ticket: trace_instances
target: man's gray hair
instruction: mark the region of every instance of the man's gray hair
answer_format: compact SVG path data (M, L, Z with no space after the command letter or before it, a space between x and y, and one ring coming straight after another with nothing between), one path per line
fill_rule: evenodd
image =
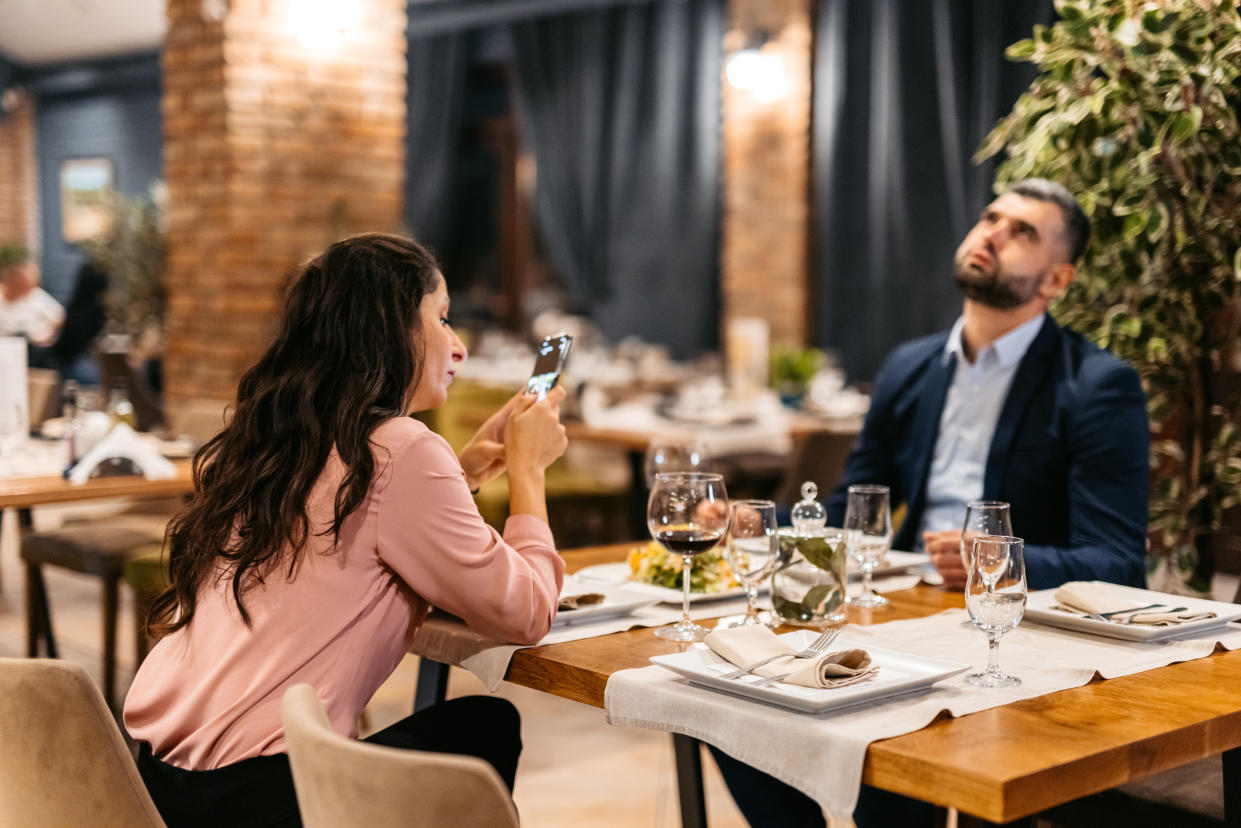
M1028 198L1052 203L1060 208L1064 223L1064 236L1070 252L1070 262L1076 262L1084 251L1089 240L1090 230L1089 221L1076 198L1063 186L1047 179L1031 178L1011 184L1005 191Z

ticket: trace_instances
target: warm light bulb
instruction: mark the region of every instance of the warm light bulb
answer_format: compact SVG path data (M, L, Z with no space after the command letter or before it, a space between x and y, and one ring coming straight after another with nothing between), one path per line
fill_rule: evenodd
M302 47L312 51L325 52L335 49L346 32L357 27L360 17L360 10L357 0L301 0L289 4L292 26L298 42Z
M727 61L725 71L727 79L734 88L744 90L751 90L758 84L762 71L763 58L757 49L748 48L737 51Z

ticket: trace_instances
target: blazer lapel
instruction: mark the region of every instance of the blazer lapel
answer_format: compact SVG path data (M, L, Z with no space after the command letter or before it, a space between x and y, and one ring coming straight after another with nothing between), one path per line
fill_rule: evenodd
M947 391L954 375L956 364L955 358L945 360L942 349L934 354L923 377L922 387L919 394L911 438L907 444L918 448L914 459L915 465L908 497L909 516L920 520L929 465L934 454L938 431Z
M1015 374L997 424L989 451L984 478L983 499L996 499L999 486L1016 434L1031 403L1053 365L1053 357L1061 337L1060 329L1049 314L1045 314L1043 326L1025 354Z

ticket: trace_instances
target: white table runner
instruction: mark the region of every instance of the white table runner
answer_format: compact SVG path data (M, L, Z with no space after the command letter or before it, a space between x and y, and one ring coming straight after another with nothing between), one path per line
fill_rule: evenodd
M605 711L608 723L682 733L713 744L736 758L782 780L815 799L834 818L848 817L856 805L868 743L922 729L942 713L958 716L1086 684L1096 675L1113 678L1207 656L1219 645L1228 650L1241 648L1241 629L1231 625L1194 638L1144 643L1095 638L1029 623L1004 637L1000 650L1000 668L1023 679L1021 686L1012 688L976 688L964 683L964 674L947 679L926 692L848 710L814 715L794 712L690 685L687 680L659 666L619 671L611 676L605 689ZM986 664L986 638L970 626L965 610L948 610L938 615L871 626L849 626L842 637L869 646L958 661L968 661L980 667Z

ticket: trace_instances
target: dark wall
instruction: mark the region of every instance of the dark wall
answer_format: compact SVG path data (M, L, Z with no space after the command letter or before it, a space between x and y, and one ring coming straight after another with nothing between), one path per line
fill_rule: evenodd
M31 84L36 93L36 136L41 224L40 252L44 287L63 303L69 299L75 275L84 257L80 247L63 241L59 182L61 162L72 158L105 157L112 160L115 189L127 195L143 195L162 174L162 126L158 64L153 62L150 69L136 72L130 64L121 83L114 72L94 72L81 66L63 70L43 70ZM73 87L66 78L96 78Z

